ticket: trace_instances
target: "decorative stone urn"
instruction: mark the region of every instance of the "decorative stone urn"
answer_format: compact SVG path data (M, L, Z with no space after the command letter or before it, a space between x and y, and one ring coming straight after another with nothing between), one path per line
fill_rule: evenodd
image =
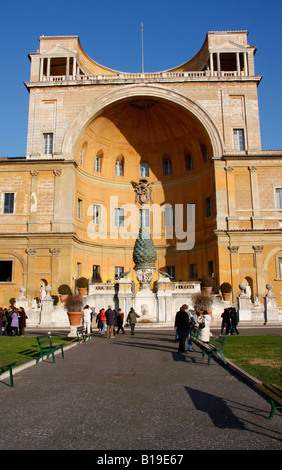
M139 234L134 246L133 255L133 260L135 264L134 268L136 272L136 276L140 286L140 291L150 291L150 284L153 278L153 274L155 269L155 264L157 257L156 250L151 237L148 230L142 227L140 227Z

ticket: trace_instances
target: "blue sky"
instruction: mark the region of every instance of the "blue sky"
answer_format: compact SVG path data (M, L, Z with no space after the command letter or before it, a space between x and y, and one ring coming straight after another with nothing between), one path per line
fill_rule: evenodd
M76 1L72 0L2 0L0 10L1 63L0 74L1 105L0 112L0 156L24 156L26 151L26 141L29 94L23 83L29 80L30 66L28 53L38 50L40 35L78 35L84 50L90 58L101 64L119 71L132 72L140 72L142 64L141 57L141 21L144 25L144 66L145 72L165 70L181 64L192 58L200 49L208 31L235 30L249 30L248 42L258 48L255 58L256 75L264 75L258 88L261 128L262 146L264 150L282 150L281 127L281 87L282 65L281 48L282 40L282 0L271 0L259 3L255 0L220 1L160 0L108 0L104 2L95 0Z

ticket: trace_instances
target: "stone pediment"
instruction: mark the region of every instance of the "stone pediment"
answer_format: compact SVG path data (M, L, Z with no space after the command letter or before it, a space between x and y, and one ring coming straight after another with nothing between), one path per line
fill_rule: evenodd
M214 45L209 48L210 50L210 52L246 52L247 48L246 47L236 43L232 41L226 41L218 45Z
M46 56L59 57L65 57L74 56L74 51L67 49L61 45L59 44L56 45L56 46L49 50L43 53L42 55Z

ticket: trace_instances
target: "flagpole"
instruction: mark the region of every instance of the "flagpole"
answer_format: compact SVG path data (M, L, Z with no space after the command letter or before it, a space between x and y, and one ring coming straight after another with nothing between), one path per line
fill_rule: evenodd
M141 44L142 60L142 73L144 73L144 60L143 45L143 21L141 24Z

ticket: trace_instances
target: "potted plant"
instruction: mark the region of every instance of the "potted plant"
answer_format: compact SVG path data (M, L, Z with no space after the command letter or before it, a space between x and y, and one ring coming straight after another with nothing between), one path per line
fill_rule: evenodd
M81 277L77 279L77 283L76 284L80 295L85 295L87 294L88 280L88 279L84 277Z
M71 291L70 287L66 284L61 284L58 289L58 294L59 292L61 302L64 303L68 296L71 295Z
M213 301L213 300L210 294L202 291L199 291L192 295L192 301L194 309L197 313L198 313L205 310L209 312L210 314L212 313L210 309L212 305Z
M231 296L232 288L231 284L227 282L223 282L220 286L220 288L223 298L224 301L229 301Z
M205 276L202 280L202 286L204 291L210 293L211 293L213 285L213 278L210 276Z
M74 295L69 295L65 301L64 305L68 315L70 323L70 325L75 325L79 326L81 324L82 310L83 305L84 301L82 296L80 294L76 294Z

